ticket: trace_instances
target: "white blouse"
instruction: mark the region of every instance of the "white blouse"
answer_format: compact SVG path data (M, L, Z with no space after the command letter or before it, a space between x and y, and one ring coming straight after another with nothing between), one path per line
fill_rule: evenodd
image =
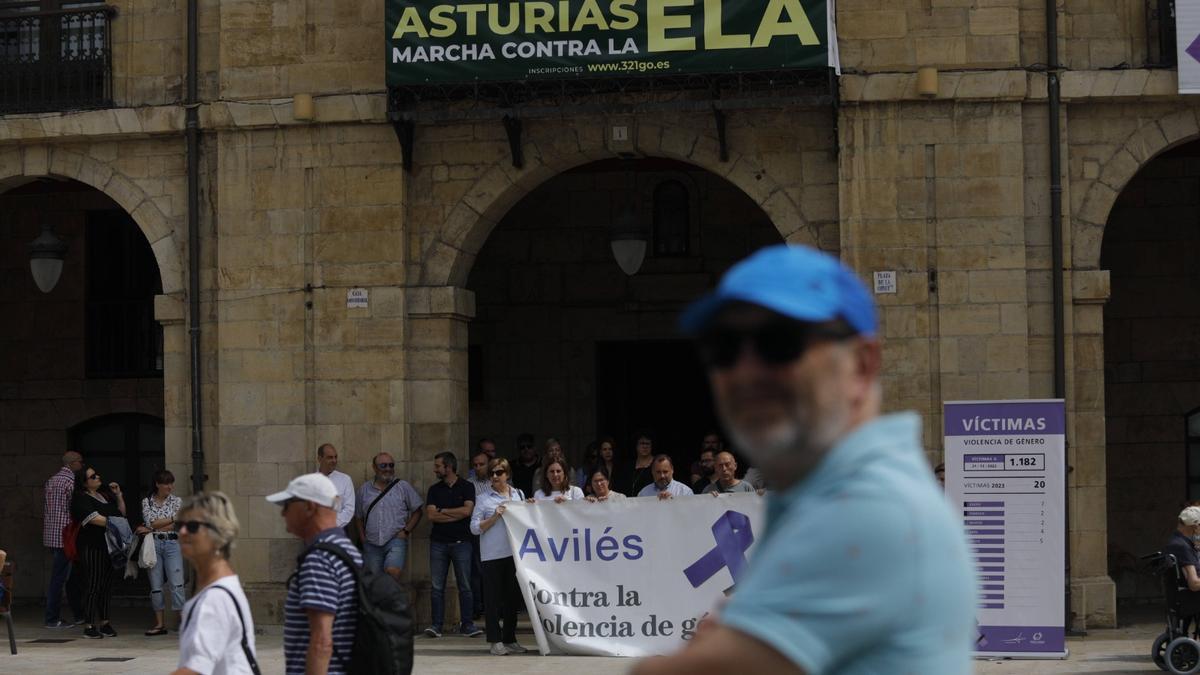
M148 528L151 522L165 518L169 518L174 519L182 504L181 498L177 495L171 494L160 505L154 497L147 497L142 500L142 508L143 520Z

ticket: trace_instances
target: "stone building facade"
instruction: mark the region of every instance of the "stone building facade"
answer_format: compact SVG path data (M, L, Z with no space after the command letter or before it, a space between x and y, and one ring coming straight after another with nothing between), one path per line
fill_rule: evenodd
M469 448L480 434L507 438L520 430L564 437L573 453L602 433L594 368L599 343L671 340L674 314L741 253L769 241L804 242L838 254L862 273L897 270L898 293L881 297L887 407L920 412L931 463L940 457L941 404L947 400L1051 397L1054 390L1044 5L1036 0L953 0L891 3L839 0L837 19L842 66L837 105L750 106L727 113L725 159L711 112L693 109L628 112L629 98L613 99L613 112L543 113L523 119L523 166L516 169L501 120L447 115L417 124L412 171L406 171L388 115L381 53L382 3L199 0L201 355L202 420L190 420L187 338L187 212L183 106L185 2L112 0L112 108L0 116L0 191L6 317L0 340L9 349L74 324L46 325L47 299L71 290L72 258L61 288L44 297L28 281L21 244L36 235L32 220L11 218L27 186L49 178L86 187L130 216L152 249L162 281L153 305L163 336L161 379L103 386L71 369L55 387L5 361L0 377L0 452L17 470L0 475L0 542L18 564L19 596L35 597L46 576L40 534L40 483L54 471L72 427L103 411L161 415L167 467L189 484L193 422L203 431L206 487L232 494L244 527L235 560L263 623L279 620L279 592L298 551L277 511L261 498L315 465L315 447L329 441L341 450L343 470L365 481L372 455L387 450L422 494L432 480L432 454ZM1200 137L1196 104L1176 93L1175 71L1157 66L1141 0L1068 1L1059 4L1062 114L1071 597L1076 626L1113 626L1123 557L1142 553L1170 529L1186 471L1184 437L1165 430L1200 402L1194 358L1170 375L1178 393L1148 410L1140 393L1113 382L1161 382L1144 364L1170 345L1138 352L1108 335L1121 318L1104 314L1117 254L1102 256L1111 219L1136 222L1138 202L1123 192L1160 155ZM697 209L688 256L649 256L643 272L626 279L610 259L603 229L631 171L604 164L620 158L637 163L633 173L681 176ZM409 558L413 588L427 588L427 556L420 537ZM918 96L915 71L929 65L940 70L936 97ZM1111 282L1146 274L1157 247L1129 262ZM294 119L293 96L314 96L314 118ZM1140 433L1157 424L1157 455L1135 443ZM1155 170L1192 177L1196 166L1182 160ZM367 308L346 307L350 288L367 289ZM1174 281L1159 279L1161 292L1193 306ZM483 394L472 394L471 372L481 378ZM1164 307L1161 318L1196 315Z

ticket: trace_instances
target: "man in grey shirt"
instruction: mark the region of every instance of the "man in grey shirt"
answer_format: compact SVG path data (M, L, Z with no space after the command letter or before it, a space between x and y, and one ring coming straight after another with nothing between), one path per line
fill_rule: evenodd
M673 479L673 464L669 456L661 454L654 458L651 466L654 482L646 486L639 492L638 497L657 496L659 500L683 496L691 496L695 494L690 487Z
M715 495L726 493L756 492L754 487L746 481L736 478L737 463L733 454L727 451L722 451L716 455L714 466L714 479L702 492Z
M405 565L409 539L413 530L421 518L423 502L418 494L407 481L395 479L395 462L390 454L381 453L372 460L376 475L374 481L365 483L359 489L357 502L358 512L356 520L364 545L364 556L367 568L376 573L385 571L399 582Z

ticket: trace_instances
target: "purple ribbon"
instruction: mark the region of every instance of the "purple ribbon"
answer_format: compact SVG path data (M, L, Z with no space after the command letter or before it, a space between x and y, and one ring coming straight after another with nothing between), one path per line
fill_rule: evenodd
M728 568L731 576L736 584L747 563L745 553L754 542L754 538L749 518L744 514L731 510L726 512L715 521L711 529L715 542L715 547L683 571L685 575L693 587L699 587L723 568Z

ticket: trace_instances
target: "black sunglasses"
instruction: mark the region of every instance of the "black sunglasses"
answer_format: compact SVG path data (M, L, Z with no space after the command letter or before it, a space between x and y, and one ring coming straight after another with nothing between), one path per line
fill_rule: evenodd
M740 357L744 344L749 341L753 350L764 363L774 366L790 363L800 357L806 349L819 340L844 340L857 334L854 330L846 326L833 326L778 320L763 324L750 331L737 330L722 326L714 326L699 337L698 346L701 358L709 368L728 368L734 365Z
M508 471L502 469L491 470L490 475L494 477L505 475Z
M393 463L379 463L375 466L380 469L387 469L394 468L395 464Z
M534 444L520 444L519 446L518 444L518 449L530 449L534 448Z
M201 527L206 527L214 531L218 531L216 527L209 523L204 521L189 520L184 522L174 522L174 530L177 532L181 532L185 530L190 534L194 534L198 532Z
M99 474L95 473L86 477L87 480L96 479L100 479L101 477Z

